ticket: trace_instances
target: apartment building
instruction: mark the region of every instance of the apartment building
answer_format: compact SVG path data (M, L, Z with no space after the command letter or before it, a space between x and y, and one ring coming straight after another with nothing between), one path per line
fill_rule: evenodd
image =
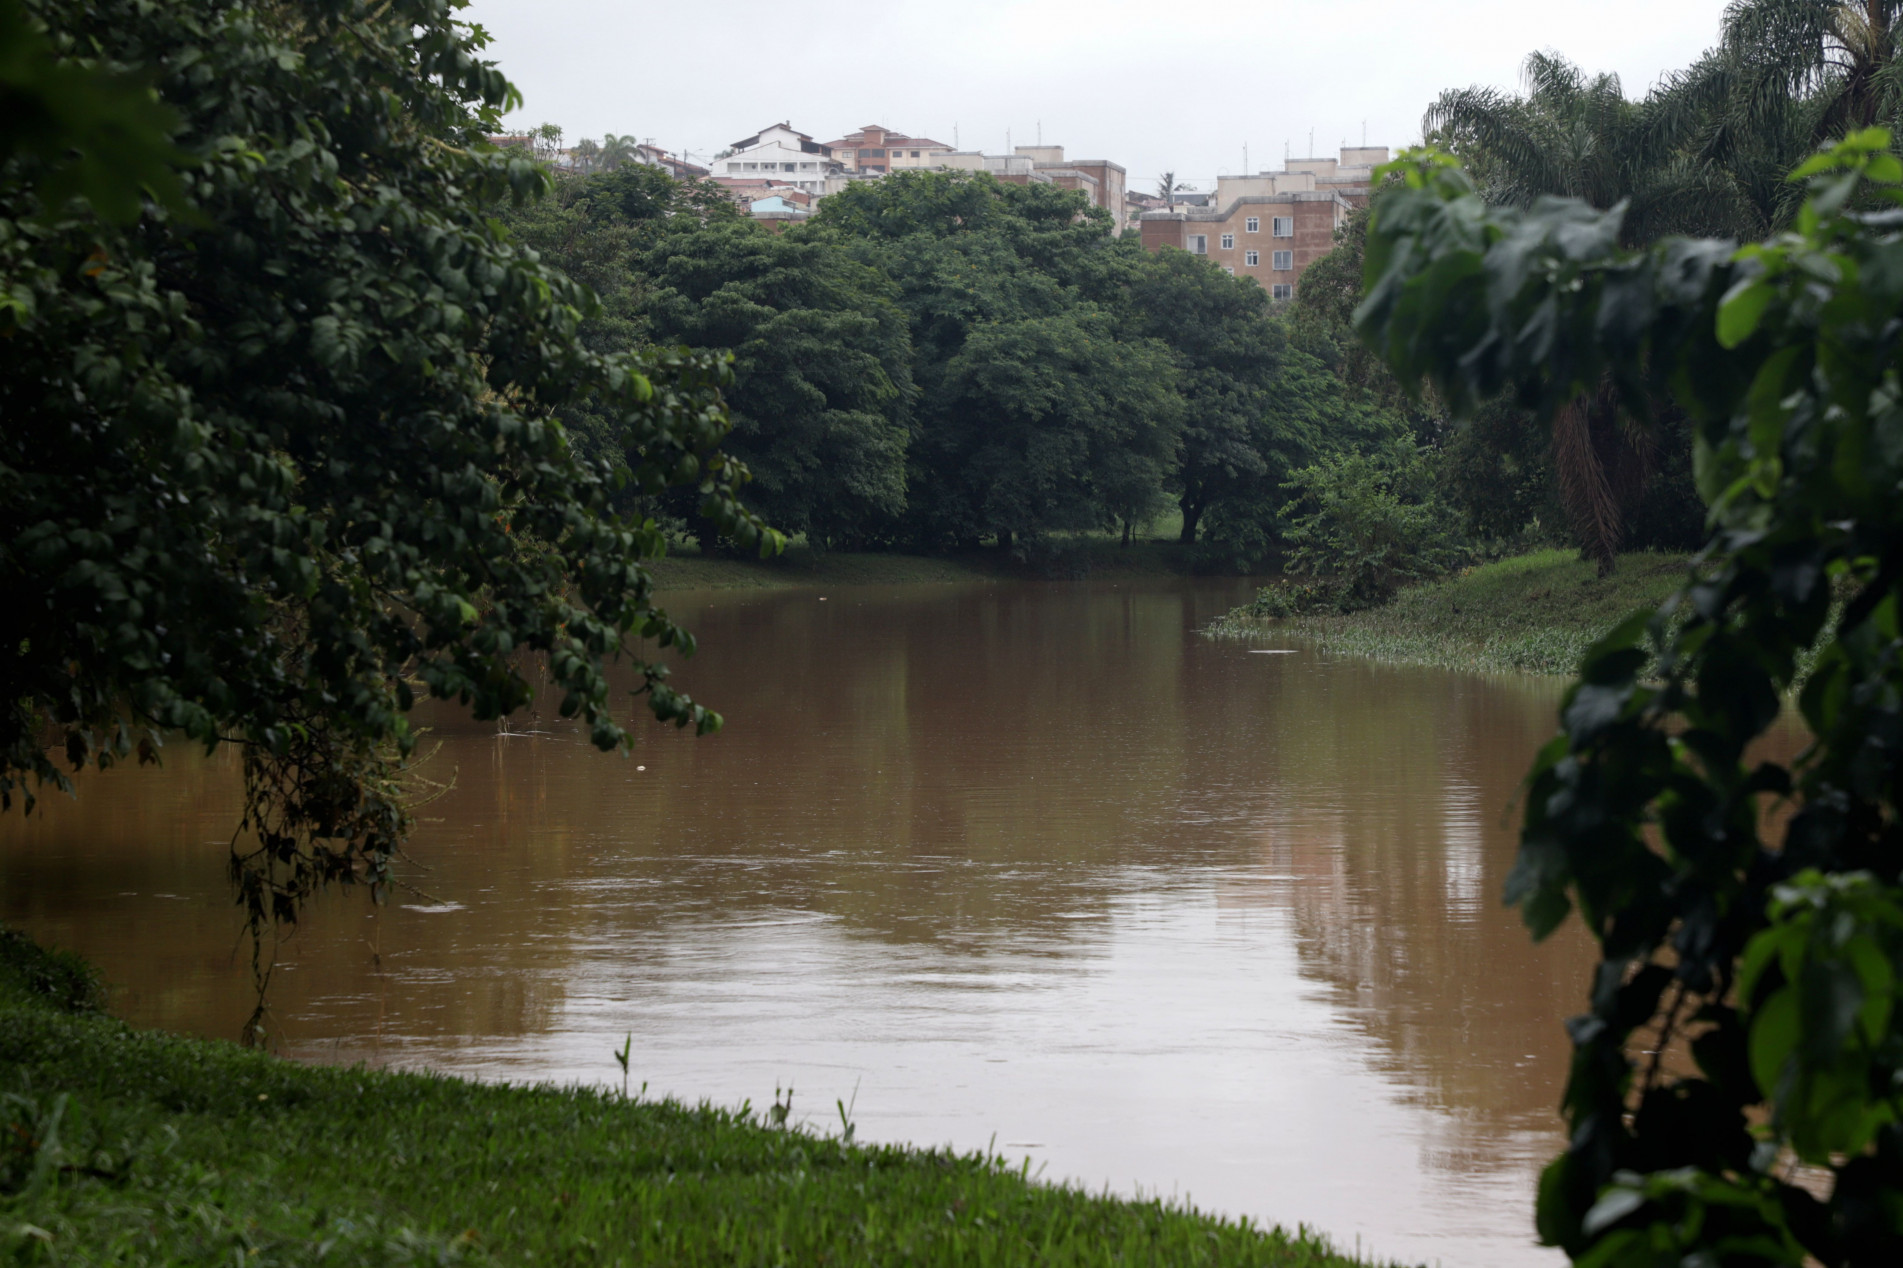
M844 171L883 176L892 171L940 166L940 157L953 152L953 147L932 139L899 134L880 125L865 125L856 131L826 145Z
M824 194L827 175L838 170L838 164L830 148L782 122L763 129L757 134L734 142L725 156L713 161L712 174L715 178L739 181L773 179L786 182L809 194Z
M1127 172L1122 166L1104 159L1066 159L1063 146L1015 146L1016 155L1032 159L1033 170L1042 173L1058 186L1082 190L1090 198L1092 205L1108 210L1112 216L1116 233L1120 235L1129 224L1129 212L1126 204Z
M1017 184L1025 184L1034 182L1035 164L1031 158L1020 155L988 155L978 151L954 151L939 155L935 166L942 170L987 172L999 180Z
M1306 266L1333 249L1335 231L1357 208L1367 206L1374 167L1388 159L1385 147L1344 148L1338 158L1290 160L1281 172L1219 177L1208 206L1144 212L1139 221L1144 248L1154 251L1170 245L1211 259L1233 275L1253 277L1276 299L1293 299Z

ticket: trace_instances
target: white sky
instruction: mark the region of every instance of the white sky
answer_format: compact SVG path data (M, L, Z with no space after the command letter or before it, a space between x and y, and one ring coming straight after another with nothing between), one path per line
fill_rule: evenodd
M1442 88L1477 84L1517 87L1519 63L1533 49L1555 49L1590 71L1617 71L1629 96L1639 96L1663 73L1686 65L1715 40L1725 0L1271 0L1186 8L1161 0L972 0L958 6L901 0L830 0L814 5L754 0L658 4L619 0L473 0L464 16L485 26L496 39L489 52L522 90L526 103L511 124L559 123L570 140L613 131L703 157L782 118L824 143L869 122L996 154L1014 142L1062 144L1073 158L1107 158L1126 167L1132 187L1150 188L1165 168L1205 188L1217 173L1242 171L1244 144L1253 170L1279 168L1285 149L1331 154L1344 140L1397 146L1418 140L1421 112Z

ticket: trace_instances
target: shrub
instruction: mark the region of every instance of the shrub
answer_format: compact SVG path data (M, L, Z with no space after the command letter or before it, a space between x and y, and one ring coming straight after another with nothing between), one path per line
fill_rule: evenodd
M1426 464L1413 447L1399 443L1372 454L1355 454L1331 458L1297 471L1289 483L1298 512L1288 537L1295 548L1289 559L1289 572L1316 578L1339 611L1381 605L1405 584L1440 576L1459 564L1464 554L1449 527L1452 516L1431 492Z

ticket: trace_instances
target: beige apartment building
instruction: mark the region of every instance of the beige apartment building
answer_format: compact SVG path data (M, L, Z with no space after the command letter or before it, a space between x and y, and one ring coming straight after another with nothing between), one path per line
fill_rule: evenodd
M1033 171L1041 173L1057 186L1084 190L1093 205L1110 211L1119 236L1127 227L1129 222L1126 202L1127 172L1122 166L1104 159L1066 159L1063 146L1016 146L1016 155L1032 159Z
M1253 277L1276 299L1293 299L1306 266L1333 249L1335 231L1357 207L1367 206L1374 167L1388 160L1386 147L1344 147L1339 157L1290 160L1281 172L1218 177L1217 188L1207 207L1144 212L1140 219L1142 243L1150 251L1172 246L1209 258L1233 275Z

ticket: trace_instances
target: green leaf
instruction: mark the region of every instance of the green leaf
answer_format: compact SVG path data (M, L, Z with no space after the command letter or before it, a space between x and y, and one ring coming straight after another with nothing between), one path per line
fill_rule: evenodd
M1763 1095L1770 1097L1776 1096L1786 1069L1796 1049L1801 1034L1799 1000L1795 989L1786 985L1751 1013L1749 1050L1752 1075Z
M1716 331L1718 343L1725 348L1735 348L1755 333L1773 297L1773 290L1770 284L1761 279L1739 281L1725 296L1718 308Z

